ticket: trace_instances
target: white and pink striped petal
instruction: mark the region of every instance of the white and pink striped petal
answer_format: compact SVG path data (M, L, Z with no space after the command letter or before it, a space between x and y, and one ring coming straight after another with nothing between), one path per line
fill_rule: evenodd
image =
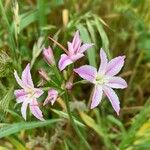
M95 80L97 72L96 68L92 67L94 66L87 65L83 65L85 66L82 66L76 69L74 69L74 73L75 72L81 77L84 79L89 81L92 82Z
M36 99L32 99L29 106L30 108L31 113L38 119L42 121L44 121L43 115L41 110L40 109L38 105L38 103Z
M69 58L74 62L79 59L83 57L85 55L83 54L78 53L78 54L73 55Z
M34 88L34 96L35 98L39 98L44 92L42 89L38 88Z
M116 111L117 115L119 115L120 108L120 104L119 99L117 95L113 89L107 86L105 86L104 85L103 90L105 94L108 98L111 103L112 106L115 111Z
M26 68L23 70L22 75L22 81L25 85L30 87L34 87L34 85L31 77L30 68L30 64L27 64Z
M108 61L107 56L104 50L101 48L100 53L100 58L101 62L98 72L102 74L104 74L105 73Z
M17 103L22 103L23 102L26 97L27 99L27 94L24 89L17 89L19 90L15 90L14 93L14 94L16 98Z
M48 92L48 95L43 104L44 106L49 103L51 103L52 106L57 99L58 95L58 91L54 89L50 89Z
M123 78L119 77L110 77L109 81L106 85L112 88L118 89L122 89L127 88L127 84L125 80Z
M29 103L27 99L24 99L21 107L21 112L22 116L26 121L26 114L28 103Z
M84 53L87 49L91 48L94 44L88 43L86 43L82 45L78 51L78 53Z
M92 109L98 106L99 103L101 102L103 93L102 88L102 86L98 85L94 87L93 95L92 96L91 109Z
M25 89L26 87L26 86L19 77L16 71L14 71L14 76L17 82L21 87Z
M106 75L113 76L119 73L122 68L124 64L124 62L125 56L119 56L113 59L107 64Z
M72 41L72 45L74 49L74 51L75 53L77 49L78 51L79 46L80 48L81 42L79 34L79 31L77 30L74 36Z
M73 61L69 58L70 57L65 54L62 54L58 64L58 66L60 70L61 71L65 69L66 67L67 66L73 63Z

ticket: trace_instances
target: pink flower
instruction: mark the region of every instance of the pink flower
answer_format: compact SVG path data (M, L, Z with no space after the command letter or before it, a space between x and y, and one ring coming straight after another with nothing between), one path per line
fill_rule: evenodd
M98 72L97 69L91 66L87 65L82 66L73 70L77 73L84 79L89 81L95 85L92 97L91 108L92 109L96 107L101 101L103 93L107 96L112 105L113 108L119 116L120 106L120 104L118 96L112 88L119 89L123 89L127 87L127 84L125 80L120 77L114 76L119 73L124 64L124 62L125 56L119 56L115 58L108 62L108 60L106 54L102 48L100 51L100 53L101 63Z
M45 106L46 104L51 103L52 106L57 99L58 95L58 91L54 90L56 89L51 89L48 91L48 95L46 99L45 100L43 105Z
M58 66L60 70L61 71L65 69L66 67L67 66L71 64L77 60L84 56L84 54L83 54L85 51L93 46L93 44L90 44L86 43L82 45L81 44L82 42L79 36L79 32L78 30L75 34L73 39L72 42L68 42L68 53L66 54L62 54L58 64Z
M53 52L50 46L48 48L44 48L43 52L43 56L46 62L50 65L55 65L55 61L54 57Z
M30 110L33 115L38 119L40 120L44 120L43 117L42 112L39 107L38 105L37 98L39 98L43 93L43 91L41 89L37 88L35 88L31 77L30 69L30 65L28 64L22 73L22 79L20 79L16 71L14 71L14 75L18 84L23 88L21 89L15 90L14 93L15 94L17 103L22 103L21 112L24 119L26 120L26 114L27 106L29 105Z

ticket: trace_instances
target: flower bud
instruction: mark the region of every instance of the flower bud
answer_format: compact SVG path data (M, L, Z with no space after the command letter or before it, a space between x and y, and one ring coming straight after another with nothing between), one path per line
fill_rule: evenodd
M50 46L48 48L44 48L43 52L43 56L46 62L50 65L55 65L55 61L54 57L53 52Z
M71 90L73 86L73 83L69 81L68 81L65 86L65 87L67 90Z
M48 76L48 75L45 71L45 70L41 68L38 72L40 74L41 78L47 81L51 80L50 79Z
M54 89L50 89L48 92L48 95L44 102L43 106L44 106L49 103L51 103L52 106L57 99L58 95L58 91Z

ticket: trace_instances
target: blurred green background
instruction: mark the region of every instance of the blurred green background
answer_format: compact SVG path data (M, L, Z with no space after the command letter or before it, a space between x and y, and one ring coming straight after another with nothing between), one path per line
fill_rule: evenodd
M99 63L99 50L102 46L106 51L110 58L120 55L126 55L126 61L125 66L120 75L128 81L128 88L121 91L117 91L119 95L121 104L121 109L120 116L117 117L107 100L103 101L97 108L91 111L86 108L91 90L91 85L84 85L74 88L74 93L77 98L77 102L71 102L73 113L76 118L76 122L92 150L149 150L150 148L150 57L150 0L25 0L0 0L0 91L0 150L24 150L28 149L41 150L82 150L86 149L84 144L79 140L70 123L63 107L63 100L60 100L60 103L52 107L50 106L43 109L46 118L46 122L40 122L30 115L29 119L26 123L21 116L20 111L20 106L16 105L15 98L13 92L17 86L13 74L14 68L20 73L27 63L31 61L33 81L37 84L41 82L40 77L36 75L39 68L45 68L49 74L53 74L50 68L43 60L41 53L43 46L52 45L56 59L57 61L63 51L53 43L47 39L49 35L66 47L66 43L71 40L73 33L78 29L80 32L81 37L84 42L91 42L95 44L94 48L90 49L87 53L87 57L77 62L77 66L87 63L98 67Z

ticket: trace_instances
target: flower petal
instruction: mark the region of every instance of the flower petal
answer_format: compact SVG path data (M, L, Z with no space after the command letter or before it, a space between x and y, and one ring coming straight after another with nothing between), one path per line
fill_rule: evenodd
M79 46L80 48L81 42L79 34L79 31L77 30L72 41L72 45L74 49L74 51L75 53L77 49L78 51Z
M72 43L68 42L67 45L68 43L68 47L69 55L73 55L75 53Z
M58 95L58 91L54 89L50 89L48 92L48 95L44 102L43 106L44 106L49 103L51 103L52 106L57 99Z
M114 90L108 87L109 86L104 86L103 88L104 92L108 98L111 103L114 110L116 111L117 115L119 115L120 108L120 104L119 99L117 95Z
M78 53L76 54L71 56L70 59L74 62L83 57L85 55L83 54Z
M25 85L19 77L16 71L14 71L14 76L17 82L22 88L26 88L26 86Z
M28 104L28 100L26 99L24 99L24 102L22 103L21 112L22 116L26 121L26 112Z
M66 67L67 66L73 63L71 59L69 58L70 57L65 54L62 54L58 64L58 66L60 70L61 71L65 69Z
M96 68L92 67L94 66L87 65L83 65L85 66L82 66L76 69L74 69L74 73L75 72L81 77L84 79L89 81L92 82L95 80L97 72Z
M119 56L115 58L110 61L107 66L106 73L108 75L113 76L120 72L121 68L123 67L124 63L125 56Z
M82 45L78 51L78 53L82 53L86 51L86 50L90 48L95 44L93 44L86 43Z
M101 101L102 99L103 90L102 92L102 86L98 86L100 85L96 86L95 85L93 94L92 98L91 109L95 108Z
M101 48L100 52L100 56L101 62L98 72L103 74L104 73L105 73L108 61L107 56L104 50Z
M22 79L23 83L27 86L34 87L34 85L31 77L30 68L30 64L27 64L27 65L23 72L22 73Z
M35 95L34 96L35 98L39 98L44 92L42 89L38 88L34 88Z
M24 101L24 100L27 96L27 94L24 89L19 89L14 91L14 96L15 94L17 103L20 103Z
M32 114L38 119L42 121L44 121L43 114L42 116L42 111L40 109L38 105L38 103L36 99L32 99L29 106Z
M111 77L109 80L109 81L106 85L112 88L113 88L120 89L118 88L123 89L127 87L127 83L126 82L123 78L119 77Z

